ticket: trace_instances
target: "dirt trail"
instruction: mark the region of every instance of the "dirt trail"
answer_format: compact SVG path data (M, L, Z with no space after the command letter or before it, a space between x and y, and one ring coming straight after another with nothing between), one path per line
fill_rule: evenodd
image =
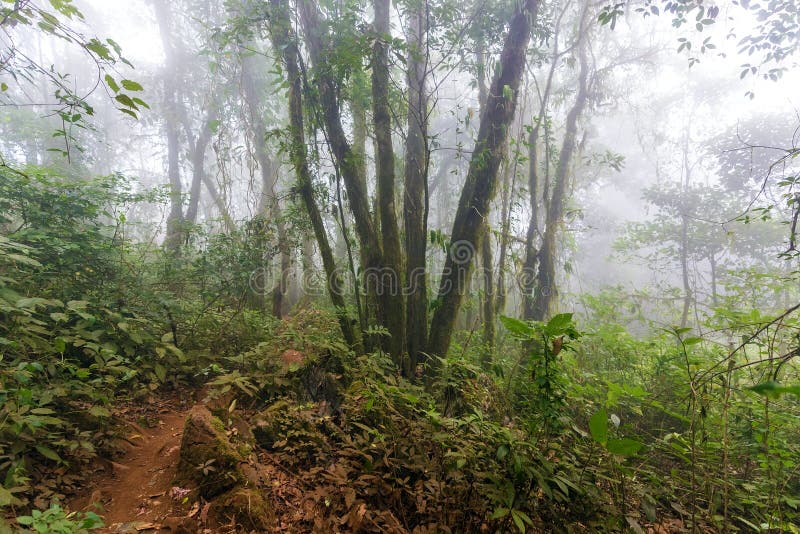
M151 428L142 428L134 424L126 438L131 444L129 451L123 458L111 463L111 469L96 479L90 496L84 495L72 502L71 510L93 510L104 518L106 529L99 531L113 533L157 532L165 518L169 516L174 506L179 504L180 494L175 495L172 489L179 457L181 439L187 410L182 407L176 408L164 407L157 413L157 423Z

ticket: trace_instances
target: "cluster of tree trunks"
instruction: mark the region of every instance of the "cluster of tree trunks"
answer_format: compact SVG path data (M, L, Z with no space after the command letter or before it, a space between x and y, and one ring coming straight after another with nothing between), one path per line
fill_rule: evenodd
M518 163L508 164L508 134L514 124L529 45L539 7L538 0L519 2L513 12L492 77L487 75L488 54L479 38L475 52L481 121L449 235L448 251L433 304L428 286L428 220L431 192L445 183L449 165L442 165L431 178L429 75L431 71L428 43L429 7L425 1L405 6L405 124L397 124L392 110L391 45L391 0L373 0L374 24L364 32L372 48L368 59L371 110L350 94L335 69L333 36L319 3L308 0L270 0L264 15L274 51L278 52L289 87L289 158L297 180L293 190L307 214L325 273L328 294L337 312L343 335L356 350L383 350L390 354L406 377L418 376L422 364L434 375L441 357L446 355L479 258L482 266L481 307L486 368L491 364L495 341L495 316L506 308L506 277ZM544 320L552 310L555 297L556 240L564 216L572 162L578 146L578 123L589 100L590 70L587 41L589 4L582 9L576 43L579 68L575 101L567 116L555 171L550 177L547 114L556 66L562 54L558 49L558 30L563 10L555 22L555 48L543 91L539 93L539 112L528 135L529 222L523 245L522 310L526 319ZM171 31L169 6L154 2L171 76L165 77L164 98L171 208L168 219L166 246L176 251L186 236L185 227L197 221L201 185L207 188L228 230L233 226L223 198L203 166L219 111L212 95L199 128L193 129L181 102L180 49ZM271 292L271 310L279 318L285 311L293 253L276 188L279 166L271 158L266 142L266 125L255 65L240 45L241 83L249 136L261 179L259 215L276 223L280 273ZM334 251L314 189L316 167L310 159L308 139L318 142L321 134L337 173L336 214L341 232ZM185 142L192 170L187 209L183 210L179 155ZM503 192L498 224L499 254L495 264L490 211L501 182ZM375 164L375 203L369 198L366 142L373 137ZM345 257L356 282L355 295L348 295L335 257ZM395 128L404 126L402 166L397 162ZM351 246L348 224L352 217L355 246ZM311 64L306 65L301 50L306 51ZM544 158L538 153L544 143Z
M529 0L519 5L511 19L496 72L485 96L478 136L450 236L450 250L442 274L437 305L429 322L426 274L427 219L429 208L428 174L430 163L428 132L429 105L426 85L429 68L426 43L428 15L424 2L407 13L409 33L406 70L407 92L407 114L402 201L404 242L398 221L394 142L389 90L390 0L373 0L374 18L372 30L371 81L377 203L374 212L370 211L364 158L363 111L352 106L356 134L350 142L343 126L344 101L329 59L330 39L317 2L299 0L297 8L305 46L311 59L315 99L304 90L297 34L292 33L290 5L284 0L272 0L268 24L275 49L280 51L290 87L291 158L298 180L297 188L312 224L329 283L329 295L339 312L342 329L348 342L358 345L362 343L343 297L328 239L313 193L311 171L305 141L304 106L317 106L324 137L344 185L357 239L366 308L373 311L368 319L386 330L377 343L392 356L407 377L417 374L419 364L425 362L434 370L438 359L426 355L445 356L449 347L457 315L463 301L466 281L473 271L477 250L491 264L491 245L486 238L490 206L498 186L499 169L505 157L509 128L513 120L538 1ZM494 301L487 299L486 314L493 316ZM365 349L371 349L377 341L368 338L363 341ZM459 257L458 247L469 247L466 258Z

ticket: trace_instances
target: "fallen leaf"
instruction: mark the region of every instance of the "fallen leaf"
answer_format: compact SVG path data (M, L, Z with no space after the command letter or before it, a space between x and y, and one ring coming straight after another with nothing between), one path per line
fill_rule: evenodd
M199 502L195 502L188 514L188 517L193 517L198 514L199 510L200 510L200 506Z
M203 523L206 523L207 521L208 514L212 503L206 503L203 507L201 512L199 516L199 520Z

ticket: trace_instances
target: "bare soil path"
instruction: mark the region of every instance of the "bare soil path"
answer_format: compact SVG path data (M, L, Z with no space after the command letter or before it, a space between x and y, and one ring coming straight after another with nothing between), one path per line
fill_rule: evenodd
M157 410L151 418L152 426L145 429L135 423L129 423L132 431L124 437L130 444L128 453L116 462L111 462L110 469L98 475L91 489L87 488L86 493L72 501L70 508L74 510L92 510L103 517L106 528L98 532L119 533L157 532L166 518L172 515L175 508L180 507L181 489L172 489L179 457L181 440L187 408L177 403L168 403Z

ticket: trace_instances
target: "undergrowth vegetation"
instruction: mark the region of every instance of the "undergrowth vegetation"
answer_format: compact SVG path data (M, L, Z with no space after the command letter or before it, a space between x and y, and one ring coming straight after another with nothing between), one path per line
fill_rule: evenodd
M249 291L247 274L266 260L254 252L252 230L219 238L197 229L177 254L130 237L138 230L125 222L128 206L160 202L159 192L137 192L120 176L81 182L63 180L44 169L30 169L24 174L3 168L0 186L0 463L0 507L19 524L39 532L81 532L101 525L98 517L64 512L64 497L82 483L81 468L98 456L114 458L118 434L114 414L116 403L158 394L159 390L207 386L208 398L222 404L224 415L249 418L257 444L306 488L309 502L300 520L310 531L439 532L526 531L534 528L597 531L661 529L797 530L800 495L800 390L796 364L799 322L793 311L721 306L705 319L703 334L678 327L635 336L611 317L623 318L616 295L592 296L581 319L567 312L542 323L506 318L492 367L486 371L483 343L465 338L439 364L441 371L432 383L407 381L385 353L355 354L342 339L336 315L324 305L303 305L280 321Z

